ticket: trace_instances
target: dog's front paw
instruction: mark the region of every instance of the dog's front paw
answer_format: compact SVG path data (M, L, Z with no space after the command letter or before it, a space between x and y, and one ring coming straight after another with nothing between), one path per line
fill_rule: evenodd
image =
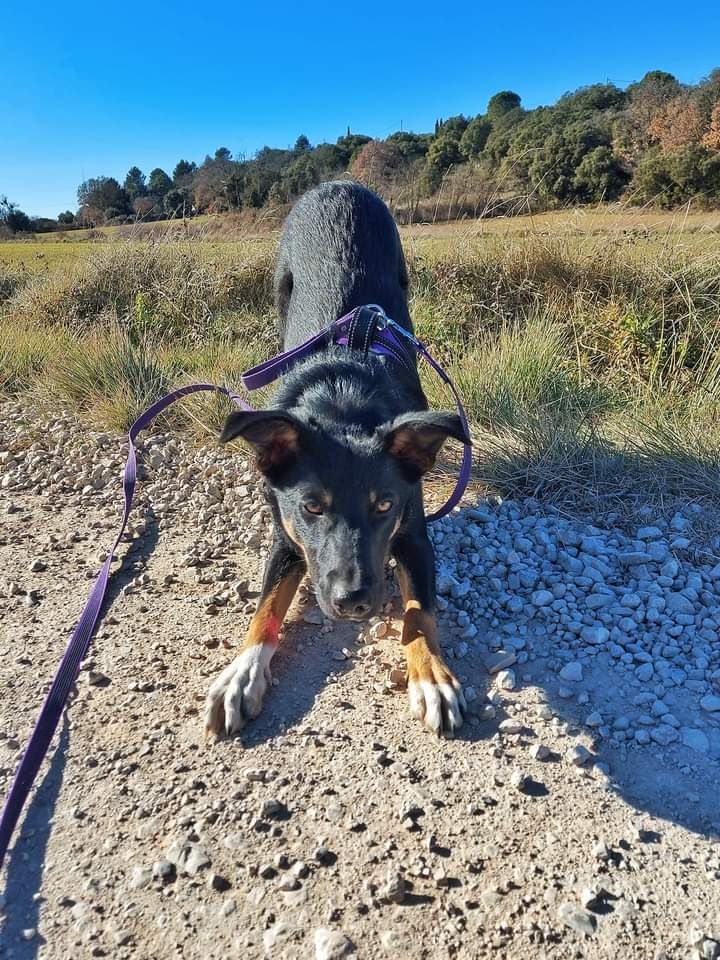
M452 737L457 729L462 725L466 704L462 688L459 682L441 658L430 653L418 662L408 661L408 692L410 709L413 716L423 721L425 726L438 736Z
M235 733L241 729L246 720L255 718L261 710L264 696L271 678L269 665L275 649L271 644L261 643L247 647L238 656L220 675L211 686L207 697L205 711L205 733L219 737Z

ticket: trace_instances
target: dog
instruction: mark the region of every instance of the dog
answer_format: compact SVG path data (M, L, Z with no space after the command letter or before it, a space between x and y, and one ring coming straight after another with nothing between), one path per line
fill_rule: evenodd
M455 413L430 411L418 377L416 358L402 364L375 354L330 344L284 375L270 410L230 413L220 438L224 443L241 437L253 449L274 521L273 542L266 564L258 607L236 657L209 688L205 712L206 731L213 736L231 735L260 712L282 623L303 576L309 572L320 608L328 618L363 622L382 611L387 560L394 556L404 607L401 641L406 657L410 711L436 734L450 736L461 726L466 706L461 686L441 655L435 616L435 562L426 528L421 483L447 438L467 442L461 419ZM282 233L274 281L275 299L284 350L294 348L358 305L374 304L412 333L407 297L408 275L396 223L382 199L356 182L323 183L300 198L289 215Z

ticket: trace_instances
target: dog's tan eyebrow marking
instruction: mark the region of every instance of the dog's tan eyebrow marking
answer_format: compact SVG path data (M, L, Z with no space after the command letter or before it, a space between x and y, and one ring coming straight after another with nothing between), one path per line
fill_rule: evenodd
M369 493L369 501L371 506L375 506L378 501L378 495L376 491L372 490Z

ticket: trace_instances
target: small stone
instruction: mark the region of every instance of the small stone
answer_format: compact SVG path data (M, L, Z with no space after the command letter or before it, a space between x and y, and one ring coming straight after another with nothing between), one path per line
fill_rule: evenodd
M607 628L600 626L587 626L583 628L581 636L583 641L592 645L601 645L607 642L610 636L609 631Z
M281 801L275 798L268 798L263 802L260 816L263 818L278 818L283 816L287 811L287 809Z
M704 754L708 753L710 745L708 736L701 729L686 727L680 727L680 738L683 744L695 751Z
M235 912L237 908L237 900L230 898L223 902L222 906L220 910L220 914L224 917L228 916Z
M316 625L322 625L324 622L324 617L322 611L318 608L309 608L304 611L302 617L303 621L307 624Z
M540 744L533 744L530 748L529 753L532 759L540 761L544 760L549 756L551 751L546 745Z
M592 754L587 748L580 744L576 744L570 749L566 755L569 762L577 766L582 766L594 756Z
M270 927L263 933L263 944L267 953L278 944L288 940L294 936L299 929L291 920L281 917Z
M562 680L573 682L581 682L583 679L583 671L582 664L578 661L571 661L564 666L560 671L559 675Z
M164 858L153 863L152 871L153 877L164 880L167 880L171 878L176 874L175 865L168 860Z
M534 606L542 608L550 605L555 599L554 595L548 590L539 590L532 593L531 598L531 602Z
M667 724L660 724L650 731L650 735L653 740L662 746L666 746L679 739L678 731L673 727Z
M380 932L380 941L382 947L386 952L402 956L405 949L406 943L405 939L398 931L392 930L384 930Z
M47 564L43 560L39 558L34 558L31 562L28 569L32 572L41 572L47 569Z
M380 892L383 899L399 904L405 900L407 889L407 884L403 876L399 871L391 869L388 873Z
M210 873L208 877L208 886L212 889L218 892L225 892L231 888L232 884L225 878L215 873Z
M523 730L523 725L521 721L515 718L509 718L504 720L499 724L498 728L501 732L509 734L518 734Z
M151 868L141 866L137 866L133 868L130 880L130 887L135 890L147 887L152 881L153 877L153 873Z
M642 664L635 669L635 677L642 682L647 682L651 680L654 674L654 668L652 663L647 662Z
M575 930L588 936L592 936L596 928L596 920L594 916L585 909L575 904L567 902L561 904L558 910L558 918L566 925Z
M598 841L592 848L592 853L594 858L601 861L609 861L611 857L611 852L607 845L602 841Z
M334 931L327 928L317 928L314 933L315 955L316 960L338 960L355 952L355 945L340 931Z
M106 686L110 683L110 679L105 675L99 671L89 670L88 673L88 681L89 685L101 687Z
M496 681L499 688L510 691L515 689L516 683L516 677L514 671L508 669L499 671L496 676Z
M488 673L493 674L510 666L516 662L516 655L514 651L500 650L484 657L483 661Z
M520 792L524 792L528 785L528 778L521 770L515 770L511 773L510 780L510 785Z
M700 703L701 708L708 712L716 712L720 711L720 696L713 695L709 694L701 698Z

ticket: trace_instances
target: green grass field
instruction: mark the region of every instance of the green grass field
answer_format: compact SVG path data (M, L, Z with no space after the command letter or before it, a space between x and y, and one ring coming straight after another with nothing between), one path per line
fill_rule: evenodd
M624 506L677 493L715 497L720 488L720 215L583 210L520 218L413 226L401 230L409 265L413 315L419 331L452 370L466 398L477 444L476 465L479 478L505 491ZM0 244L0 385L5 392L25 394L37 404L56 397L106 427L122 430L143 406L172 385L198 378L236 384L244 366L277 350L270 283L277 233L232 233L227 221L218 226L208 217L200 231L182 237L165 225L129 238L110 228L98 236ZM197 400L173 416L175 424L206 435L216 430L224 411L219 401ZM429 379L428 386L433 404L448 403Z

